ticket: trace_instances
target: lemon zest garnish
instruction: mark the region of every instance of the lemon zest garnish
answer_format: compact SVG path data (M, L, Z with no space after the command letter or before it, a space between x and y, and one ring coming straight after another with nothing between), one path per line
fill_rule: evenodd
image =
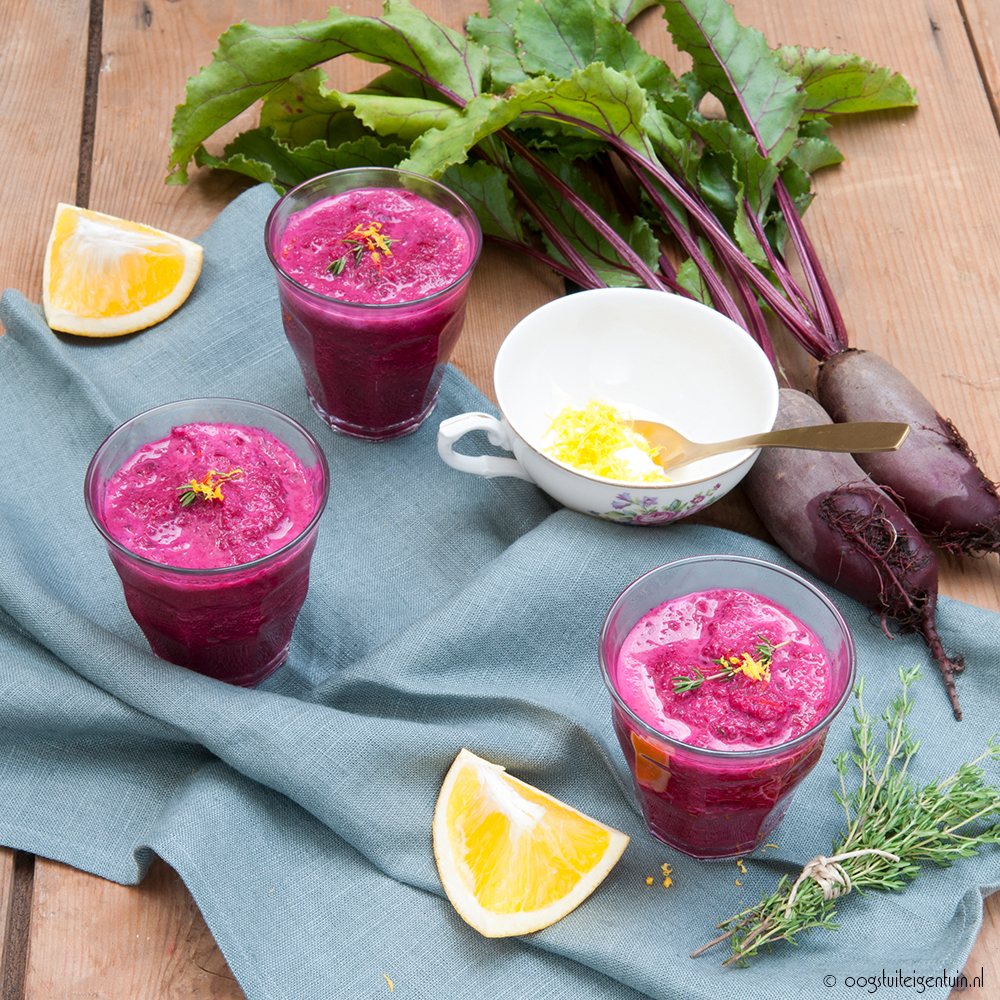
M349 235L349 238L354 237L363 242L371 253L372 262L378 263L380 259L380 252L386 256L393 256L390 248L392 240L382 235L382 222L371 222L365 227L359 223Z
M362 224L357 224L349 236L355 236L365 241L371 251L379 250L387 256L392 256L390 245L394 240L389 239L381 234L382 222L373 222L363 229ZM374 255L376 260L378 255Z
M747 869L743 863L742 859L736 859L736 863L742 873L745 874L747 873Z
M393 992L394 988L394 984L387 974L383 973L383 977L384 977L389 986L390 992Z
M663 884L664 888L669 888L674 883L671 877L672 871L672 866L668 863L663 863L661 868L664 878Z
M742 884L739 879L734 879L734 884L739 888Z
M767 685L770 680L770 662L762 662L754 658L750 653L745 652L741 654L741 659L738 666L736 666L734 672L742 673L753 681L762 681Z
M358 223L350 233L340 241L349 245L349 251L333 261L324 269L329 273L339 275L343 270L348 256L353 253L356 264L360 264L363 254L369 251L372 261L381 269L380 260L383 255L387 257L392 256L391 244L401 239L382 235L382 222L371 221L367 223Z
M611 405L592 398L582 410L566 407L553 419L546 437L554 440L543 449L559 460L574 467L608 479L640 483L665 483L671 481L661 472L649 471L636 473L617 452L634 447L654 461L660 449L652 446L644 437L633 430L619 411Z
M193 478L188 482L178 487L178 491L184 491L179 499L182 506L186 506L198 499L223 501L222 484L228 481L241 478L244 470L234 469L227 473L220 473L213 468L200 480Z

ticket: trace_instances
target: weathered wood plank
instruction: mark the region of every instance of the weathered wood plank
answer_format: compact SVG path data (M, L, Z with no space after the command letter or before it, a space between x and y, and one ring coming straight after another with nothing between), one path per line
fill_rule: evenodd
M1000 129L1000 10L989 0L960 0L959 4L980 72L984 91L996 124ZM966 973L970 981L982 970L983 986L962 993L954 992L949 1000L983 1000L995 996L1000 977L1000 894L993 894L984 901L984 916L983 927L966 964ZM962 598L996 609L994 602L986 603L976 599L985 591L989 602L989 586L983 587L980 575L988 571L992 580L996 580L996 567L988 560L988 570L978 567L977 580L966 585L955 585L955 595L967 593L970 597ZM978 395L1000 389L1000 366L992 364L971 385ZM980 206L984 215L995 221L998 205L993 201L989 206ZM949 575L964 572L968 569L957 564L958 560L951 560L948 569ZM984 263L996 267L998 259L994 256ZM992 476L998 476L995 466L987 472ZM997 426L994 421L992 438L995 442ZM990 343L997 345L995 332Z
M0 847L0 929L5 929L7 925L11 902L13 871L13 850L5 847Z
M34 857L29 853L4 849L0 865L0 917L4 921L0 926L0 997L4 1000L21 1000L25 985L27 957L30 945L31 907L33 887Z
M41 301L42 260L57 201L75 202L88 35L88 5L79 1L41 2L34 0L6 0L0 7L0 119L4 124L7 142L0 173L0 244L3 248L2 286L18 289L34 301Z
M983 925L964 968L964 973L971 987L964 990L955 989L949 995L949 1000L993 1000L998 994L998 984L1000 984L1000 893L995 893L984 900L984 910ZM981 982L973 986L978 976Z
M967 30L979 67L987 97L991 104L999 128L1000 126L1000 10L992 0L958 0L958 5L965 19Z
M6 984L8 977L7 970L9 966L13 975L16 958L11 952L17 928L10 925L10 921L14 884L13 869L14 851L5 847L0 849L0 998L6 1000L9 989Z
M163 861L156 860L141 885L125 887L83 873L55 862L37 859L31 941L25 995L33 1000L63 1000L71 996L97 996L119 1000L243 1000L244 996L179 876Z

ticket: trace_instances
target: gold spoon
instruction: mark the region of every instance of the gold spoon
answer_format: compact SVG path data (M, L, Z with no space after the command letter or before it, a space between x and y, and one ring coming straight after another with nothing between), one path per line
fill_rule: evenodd
M702 444L689 441L670 426L651 421L632 420L630 426L653 446L662 449L654 459L665 471L709 456L747 449L766 447L781 447L835 452L866 453L898 450L910 432L910 426L905 423L877 422L850 422L803 426L749 435L732 440Z

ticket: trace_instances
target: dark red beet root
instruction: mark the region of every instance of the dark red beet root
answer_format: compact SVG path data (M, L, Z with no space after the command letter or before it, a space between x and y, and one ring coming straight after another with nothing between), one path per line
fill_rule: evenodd
M984 476L966 442L951 422L939 415L929 401L895 367L874 353L849 349L829 357L820 367L817 382L819 402L836 422L879 420L910 423L911 433L899 451L858 455L855 459L875 483L894 493L919 531L949 551L971 555L1000 550L1000 498L995 485Z
M961 660L947 657L934 621L938 589L938 565L933 551L902 509L866 475L850 455L790 449L764 448L744 481L747 496L777 543L798 563L821 580L861 602L880 615L885 633L889 619L903 632L920 632L939 666L957 720L962 717L953 675L963 669ZM775 429L832 422L823 408L806 394L783 388Z

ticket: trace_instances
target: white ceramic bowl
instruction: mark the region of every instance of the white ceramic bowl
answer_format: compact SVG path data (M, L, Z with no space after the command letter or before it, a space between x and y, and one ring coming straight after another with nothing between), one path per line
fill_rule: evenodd
M670 425L692 441L711 442L771 430L777 412L778 388L775 373L764 353L747 332L715 310L679 295L646 289L610 288L573 293L538 308L514 327L501 346L494 366L494 384L503 420L481 413L465 413L441 422L437 446L442 459L456 469L488 477L515 476L535 483L554 499L572 509L610 520L635 524L662 523L692 514L725 495L745 476L759 452L746 450L707 458L672 472L670 484L637 484L602 478L574 468L542 452L541 442L555 416L565 407L583 408L592 397L600 399L636 419L651 419ZM473 429L485 429L491 442L514 453L514 459L460 454L452 448L458 439Z

